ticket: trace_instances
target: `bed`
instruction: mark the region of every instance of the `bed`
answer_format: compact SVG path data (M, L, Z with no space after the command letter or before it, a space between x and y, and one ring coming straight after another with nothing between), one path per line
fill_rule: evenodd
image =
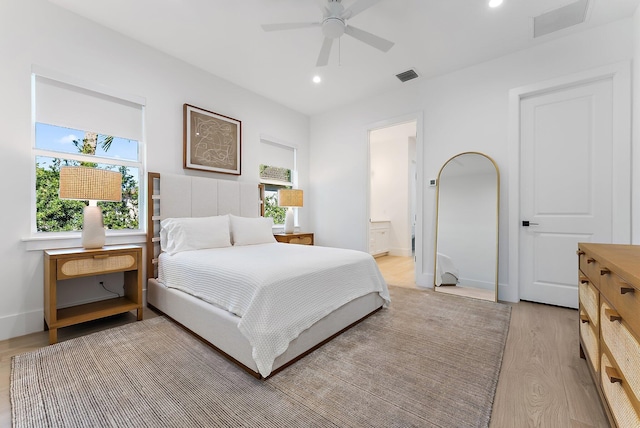
M265 222L270 220L261 217L261 190L257 184L227 180L167 174L149 173L148 188L147 303L193 333L258 378L266 378L276 373L389 303L388 290L373 258L368 254L359 251L276 243L270 228L265 233ZM200 244L198 241L223 242L224 236L196 233L203 229L224 231L224 221L228 224L228 237L234 245ZM190 236L181 241L178 236Z

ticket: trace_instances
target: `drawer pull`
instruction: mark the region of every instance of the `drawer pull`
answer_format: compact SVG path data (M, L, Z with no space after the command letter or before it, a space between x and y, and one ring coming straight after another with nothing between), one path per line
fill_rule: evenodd
M588 323L590 322L589 318L586 314L582 313L580 315L580 319L581 323Z
M579 256L585 255L585 252L581 250L577 250L576 253Z
M600 275L603 276L601 275L606 275L612 272L607 268L605 267L600 270Z
M589 283L589 281L588 277L584 276L579 276L581 277L579 279L580 283L584 284Z
M625 286L621 286L620 288L620 292L621 294L634 293L635 291L636 290L632 287Z
M587 260L587 264L590 264L595 262L596 260L592 258L588 258Z
M622 385L622 379L618 372L614 367L606 366L605 367L605 372L611 383L621 383Z
M616 321L620 321L623 319L622 318L618 312L612 309L605 309L605 314L609 319L611 322Z
M105 259L109 258L109 255L105 254L100 254L102 255L94 255L93 258L96 259Z

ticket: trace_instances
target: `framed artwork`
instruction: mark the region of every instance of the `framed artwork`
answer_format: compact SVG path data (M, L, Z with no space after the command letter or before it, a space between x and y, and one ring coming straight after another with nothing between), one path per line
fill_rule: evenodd
M184 103L184 120L183 124L184 138L184 147L183 151L184 163L184 168L237 175L241 175L241 121L209 111Z

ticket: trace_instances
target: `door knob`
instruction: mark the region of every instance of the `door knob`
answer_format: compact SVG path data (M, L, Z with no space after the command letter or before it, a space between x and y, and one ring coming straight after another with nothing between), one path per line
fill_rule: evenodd
M522 221L522 226L524 227L535 226L539 225L538 223L534 223L529 221L524 220L526 221Z

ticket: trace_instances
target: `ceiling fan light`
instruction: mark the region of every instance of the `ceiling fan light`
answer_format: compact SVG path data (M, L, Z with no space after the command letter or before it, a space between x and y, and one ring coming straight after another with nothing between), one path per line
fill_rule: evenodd
M337 38L343 35L345 31L345 24L343 20L339 18L333 17L329 17L324 20L322 26L322 30L325 37L333 39Z

